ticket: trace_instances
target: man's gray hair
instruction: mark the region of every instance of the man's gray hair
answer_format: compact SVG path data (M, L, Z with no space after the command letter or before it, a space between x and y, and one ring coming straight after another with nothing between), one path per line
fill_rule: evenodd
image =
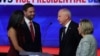
M60 9L60 10L67 13L70 18L71 18L71 14L70 10L66 8L64 8Z

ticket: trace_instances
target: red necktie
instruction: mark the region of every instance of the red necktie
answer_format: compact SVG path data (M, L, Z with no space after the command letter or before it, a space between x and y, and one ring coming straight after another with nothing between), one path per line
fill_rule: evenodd
M30 23L30 30L32 38L33 42L34 40L34 35L35 37L33 27L33 22L32 21L28 22Z

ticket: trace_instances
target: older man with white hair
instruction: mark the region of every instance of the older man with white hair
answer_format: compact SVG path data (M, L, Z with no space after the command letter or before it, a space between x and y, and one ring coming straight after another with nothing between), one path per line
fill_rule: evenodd
M78 28L78 24L72 21L71 18L71 13L68 9L64 8L63 8L59 10L58 13L58 20L63 27L60 29L60 34L59 38L60 36L59 42L60 40L60 50L59 55L62 56L75 56L76 50L80 40L82 38L79 34L77 28Z

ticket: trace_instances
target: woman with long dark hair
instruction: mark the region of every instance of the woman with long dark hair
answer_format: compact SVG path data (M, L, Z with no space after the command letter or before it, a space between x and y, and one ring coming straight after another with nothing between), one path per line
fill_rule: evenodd
M23 11L19 10L15 10L17 11L14 11L10 17L7 30L8 30L8 35L10 43L10 48L8 54L8 56L20 56L19 53L19 52L24 51L23 46L24 41L23 30L21 28L21 24L23 23L24 15Z

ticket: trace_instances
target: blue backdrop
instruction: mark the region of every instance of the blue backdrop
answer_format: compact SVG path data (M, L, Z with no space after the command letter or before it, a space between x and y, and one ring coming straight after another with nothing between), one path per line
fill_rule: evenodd
M94 35L97 41L98 47L99 49L100 47L100 35L99 37L100 33L100 6L35 6L36 12L36 18L35 16L34 21L40 24L42 37L42 44L43 46L52 47L58 47L59 43L58 41L59 39L59 30L61 26L57 20L57 13L60 8L68 8L72 13L72 20L78 23L80 20L80 19L84 18L88 18L89 19L93 22L94 28ZM0 7L0 45L9 45L9 43L7 35L7 32L6 28L7 30L8 21L10 16L13 11L18 9L22 9L22 6L17 6L19 5L15 6L9 6L3 5L1 6Z

